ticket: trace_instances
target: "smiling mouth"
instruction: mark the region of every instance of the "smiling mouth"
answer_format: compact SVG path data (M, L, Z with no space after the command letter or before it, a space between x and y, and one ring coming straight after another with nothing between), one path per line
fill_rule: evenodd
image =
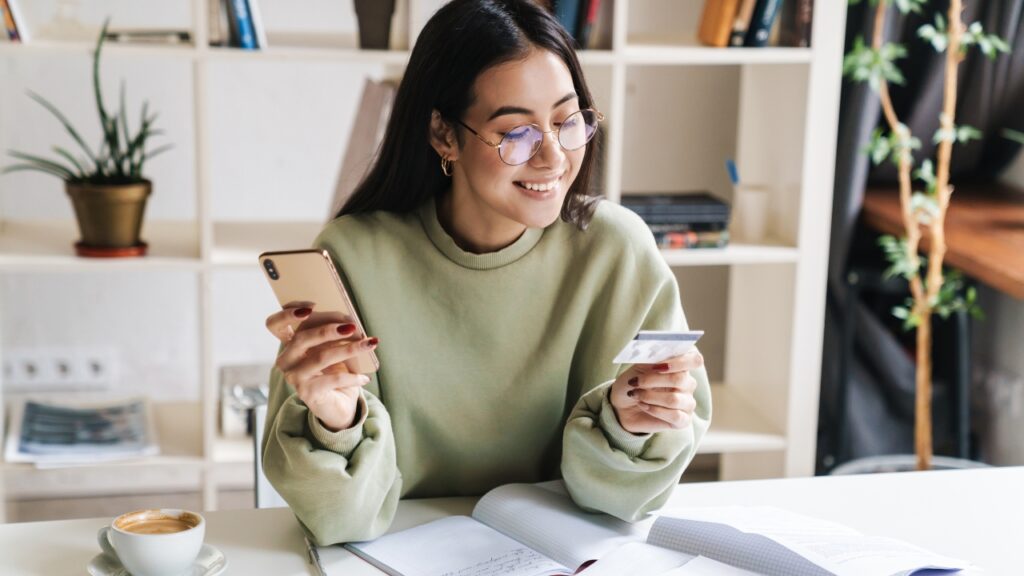
M557 188L562 177L562 174L557 177L546 181L537 182L515 181L514 184L521 188L536 192L546 192Z

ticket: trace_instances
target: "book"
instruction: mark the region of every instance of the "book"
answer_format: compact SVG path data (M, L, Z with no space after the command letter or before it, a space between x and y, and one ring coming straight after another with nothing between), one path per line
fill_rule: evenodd
M265 29L263 25L263 20L258 0L246 0L256 49L265 49L268 47Z
M328 221L332 220L340 210L356 187L365 176L373 161L382 142L397 89L397 83L389 80L378 81L367 78L364 82L360 103L349 137L342 163L336 182L334 195L328 215Z
M693 224L707 224L716 226L704 229L719 229L727 227L730 216L730 205L706 192L680 194L627 194L622 197L621 205L636 213L650 226L665 224L678 225Z
M134 43L157 44L178 44L190 42L191 38L189 31L185 30L176 30L144 29L130 30L126 29L124 30L108 30L106 34L106 39L115 42Z
M552 5L553 13L571 37L575 38L577 34L577 30L579 22L579 10L581 0L553 0Z
M677 231L653 232L658 248L673 249L706 248L722 248L728 245L729 239L729 230L710 230L706 231L684 230Z
M146 399L68 404L29 399L16 402L11 407L9 429L5 446L5 459L9 462L29 462L39 464L72 464L135 458L156 455L159 451L151 405Z
M705 45L717 47L726 47L729 43L732 27L739 5L739 0L705 0L697 38Z
M231 41L226 0L208 0L207 4L208 10L208 41L211 46L229 46Z
M548 576L573 574L585 567L584 575L623 576L624 571L610 566L629 566L630 574L642 575L699 573L686 567L702 557L731 567L771 576L812 576L836 574L909 574L923 569L954 570L970 567L969 563L939 555L898 540L865 536L843 525L768 507L669 508L633 524L602 514L584 512L575 505L559 481L533 485L519 484L504 485L485 494L469 516L451 516L387 535L373 541L345 544L347 549L390 576L482 576L496 574L515 576Z
M227 0L228 6L229 23L231 32L231 46L247 49L257 49L256 39L252 25L252 21L250 17L247 0Z
M762 47L767 46L770 35L781 4L783 0L757 0L743 44L746 47Z
M596 25L600 12L601 0L581 0L580 11L580 19L576 36L578 46L582 49L591 49L593 42L593 37Z
M19 0L0 0L3 10L3 19L8 39L14 42L26 43L30 41L30 36L28 28L20 10L18 3Z
M735 47L743 47L747 31L750 25L752 15L758 0L741 0L733 21L732 30L729 41L729 45Z
M813 16L813 0L788 0L783 3L780 16L780 32L779 42L781 46L794 47L809 47L810 45Z

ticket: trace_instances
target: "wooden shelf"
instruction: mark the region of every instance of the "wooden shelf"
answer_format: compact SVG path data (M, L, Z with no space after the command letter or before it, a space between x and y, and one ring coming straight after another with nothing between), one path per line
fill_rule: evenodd
M115 495L134 493L152 493L168 491L195 491L200 487L204 468L202 452L202 426L200 405L194 402L176 402L172 403L157 403L153 405L161 453L157 456L121 461L81 465L37 467L33 464L0 462L7 498L46 498L53 497Z
M196 47L192 43L169 44L160 44L108 42L104 44L103 52L104 56L153 57L173 57L191 59L195 57L197 53ZM38 39L25 44L9 42L0 43L0 55L7 56L13 55L46 54L70 54L79 53L85 56L90 56L95 48L95 41L63 41L44 39Z
M310 221L308 222L222 222L214 224L214 246L211 259L214 266L227 267L251 267L255 270L258 266L258 255L266 251L292 250L310 248L317 235L323 227L323 222Z
M993 184L988 186L968 185L957 187L946 214L945 231L947 250L944 263L976 279L1018 299L1024 299L1024 192L1004 185ZM866 191L863 207L863 216L868 225L886 234L905 236L898 190L894 188L873 188ZM923 252L930 246L930 236L926 228L921 246Z
M62 221L10 221L0 222L0 270L7 272L20 271L44 272L134 269L146 269L199 270L200 265L197 229L195 222L148 221L143 225L142 237L149 245L148 256L135 258L82 258L75 254L73 244L79 237L77 225L73 220Z

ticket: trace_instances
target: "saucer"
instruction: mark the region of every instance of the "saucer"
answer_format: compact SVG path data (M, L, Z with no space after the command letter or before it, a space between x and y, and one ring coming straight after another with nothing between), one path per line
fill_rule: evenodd
M223 553L216 548L208 544L204 544L190 570L180 576L216 576L224 572L227 566L227 560ZM125 569L117 558L105 553L100 553L91 560L87 566L88 573L92 576L130 576L129 572Z

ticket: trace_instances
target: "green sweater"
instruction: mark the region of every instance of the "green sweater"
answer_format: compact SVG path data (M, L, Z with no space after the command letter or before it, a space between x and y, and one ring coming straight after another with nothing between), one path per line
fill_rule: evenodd
M682 330L686 328L677 283L641 218L618 205L602 201L586 232L560 220L544 229L528 229L515 243L497 252L477 255L461 250L439 224L433 200L407 215L381 212L341 217L328 224L315 242L332 255L369 335L379 337L380 368L362 394L360 423L337 433L324 429L275 368L272 374L262 457L266 475L319 545L375 538L388 530L400 497L476 496L505 483L543 481L563 477L573 500L583 508L633 521L664 504L691 459L712 418L710 390L704 370L695 371L697 407L690 428L634 436L620 426L607 396L611 383L622 369L611 360L638 330Z

